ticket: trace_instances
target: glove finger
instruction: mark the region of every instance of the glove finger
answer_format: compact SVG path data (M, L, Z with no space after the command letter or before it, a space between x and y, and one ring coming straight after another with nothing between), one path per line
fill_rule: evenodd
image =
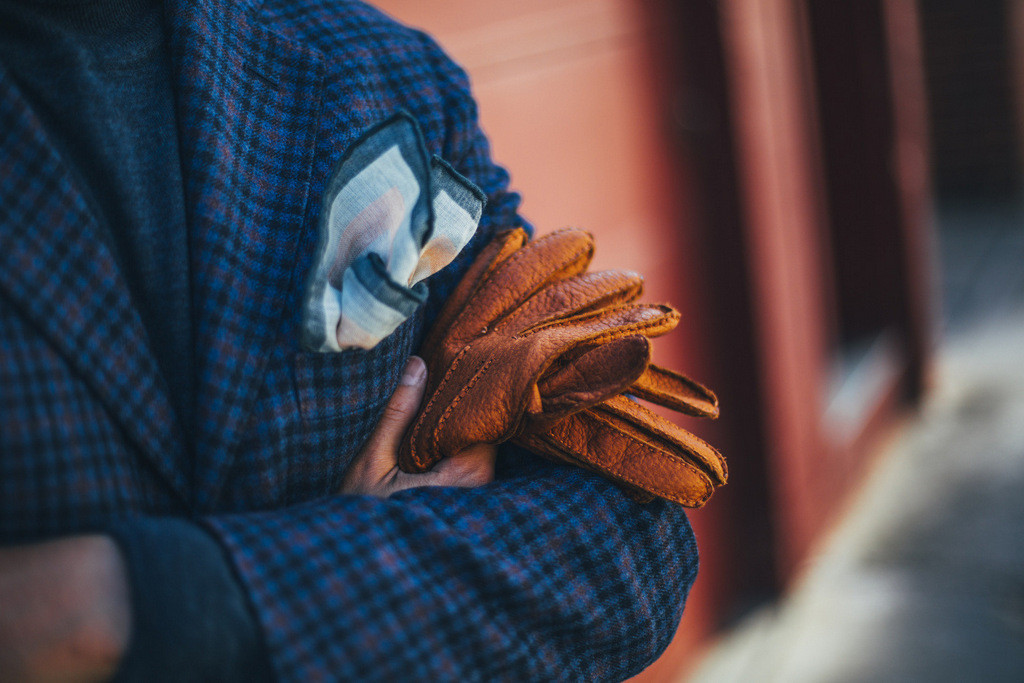
M485 278L473 295L472 305L465 307L452 325L447 341L449 345L459 346L465 340L473 338L502 319L536 292L547 285L581 273L589 264L593 254L593 238L586 232L575 229L565 229L544 236L528 243L494 268Z
M562 414L596 403L629 387L643 371L649 359L649 341L641 334L607 336L600 344L586 342L598 333L615 332L614 323L626 319L635 326L636 318L661 318L666 315L664 307L630 305L613 310L611 327L606 324L579 332L571 329L549 338L508 343L510 339L497 335L488 341L492 347L483 363L470 362L464 354L456 355L448 369L434 370L435 379L428 388L428 398L416 419L399 455L399 465L405 471L414 472L426 470L445 455L450 455L473 442L497 443L508 438L532 421L549 422L538 383L548 369L553 369L550 395L556 405L550 409ZM580 367L578 373L566 368L575 363ZM570 394L573 376L576 380L576 391ZM607 346L591 356L586 352ZM555 388L566 389L560 398Z
M521 227L499 232L481 251L448 299L431 328L430 332L421 348L420 353L429 362L435 355L453 323L483 283L498 265L506 260L514 253L523 247L527 240L527 234Z
M559 318L575 316L592 310L634 301L642 291L643 278L632 271L611 270L592 273L584 273L553 284L536 293L510 315L508 324L522 330Z
M717 418L719 414L718 400L715 394L709 389L684 375L656 365L651 364L629 389L628 393L655 404L695 417Z
M656 336L672 329L679 323L679 313L667 305L643 304L625 304L606 308L565 319L555 320L535 327L528 332L520 335L523 340L533 335L539 348L537 352L553 357L562 356L574 348L586 345L596 345L620 338L634 335Z
M537 454L554 461L592 471L616 483L626 496L641 504L647 504L654 500L657 496L647 491L610 474L587 462L585 458L580 458L570 453L571 450L558 443L549 443L544 436L532 434L517 437L511 441Z
M594 412L624 433L632 435L634 438L655 444L660 449L686 459L701 469L716 486L724 485L728 477L727 466L723 457L713 447L686 430L624 396L616 396L595 407Z
M528 415L537 424L554 422L572 413L595 405L626 390L641 376L649 363L650 343L642 334L614 340L608 343L588 348L583 353L572 359L558 359L537 384L541 409L540 414Z
M612 480L688 507L701 507L708 499L716 488L705 472L677 454L664 450L659 444L640 437L626 424L609 421L596 410L585 410L556 423L547 432L519 437L516 441L536 452L583 467Z

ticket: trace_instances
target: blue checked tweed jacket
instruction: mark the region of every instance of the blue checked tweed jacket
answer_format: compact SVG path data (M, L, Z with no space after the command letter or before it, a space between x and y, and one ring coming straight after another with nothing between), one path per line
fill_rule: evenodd
M347 464L376 422L425 326L478 247L500 226L521 224L505 173L491 162L464 76L424 34L403 28L365 5L333 0L195 0L174 9L171 36L189 228L198 378L195 433L183 437L122 278L74 181L9 76L0 67L0 542L11 543L96 528L112 518L135 515L186 517L211 530L227 550L258 619L277 675L283 680L366 679L401 680L595 680L624 678L653 661L673 633L696 570L696 547L682 509L662 501L639 507L600 478L528 457L508 459L497 482L477 490L415 489L385 500L332 495ZM482 188L490 198L477 238L451 266L428 280L431 296L425 308L374 349L321 354L300 351L298 330L303 288L316 248L318 201L333 165L362 131L404 108L419 121L429 148Z

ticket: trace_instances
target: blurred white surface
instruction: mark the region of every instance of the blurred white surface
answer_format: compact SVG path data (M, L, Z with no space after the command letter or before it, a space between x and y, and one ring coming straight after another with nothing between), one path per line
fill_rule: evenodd
M781 601L748 617L722 639L688 680L703 683L747 682L974 681L1024 681L1024 227L1015 214L1000 227L992 221L978 227L961 222L943 230L945 322L946 335L938 356L934 389L922 409L884 452L850 509L808 565L801 579Z

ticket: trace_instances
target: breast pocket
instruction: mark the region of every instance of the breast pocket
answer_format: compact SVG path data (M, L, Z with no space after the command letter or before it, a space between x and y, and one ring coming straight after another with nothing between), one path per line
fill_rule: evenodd
M329 353L301 352L294 356L295 389L302 421L304 447L289 465L290 499L304 499L336 490L345 469L371 434L398 383L407 358L413 353L421 326L421 314L417 313L372 349L354 349Z

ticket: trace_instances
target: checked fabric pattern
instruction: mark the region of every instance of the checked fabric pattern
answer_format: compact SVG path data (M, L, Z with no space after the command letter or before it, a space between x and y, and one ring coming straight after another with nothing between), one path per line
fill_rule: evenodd
M473 256L497 228L522 225L506 174L491 162L464 74L426 37L359 3L302 0L256 3L199 0L168 4L190 238L198 374L195 431L187 436L176 422L137 312L81 194L17 88L0 66L0 542L24 541L99 527L113 518L143 515L188 517L214 533L227 551L263 631L275 672L280 680L615 680L638 672L668 645L696 570L696 547L682 508L662 502L640 507L596 476L517 452L503 453L497 482L477 490L418 489L383 500L332 495L346 466L376 423L406 359ZM489 197L475 238L449 266L426 280L426 302L377 347L330 353L306 352L299 341L306 280L316 257L320 201L331 171L362 132L404 109L420 124L428 152L447 161Z

